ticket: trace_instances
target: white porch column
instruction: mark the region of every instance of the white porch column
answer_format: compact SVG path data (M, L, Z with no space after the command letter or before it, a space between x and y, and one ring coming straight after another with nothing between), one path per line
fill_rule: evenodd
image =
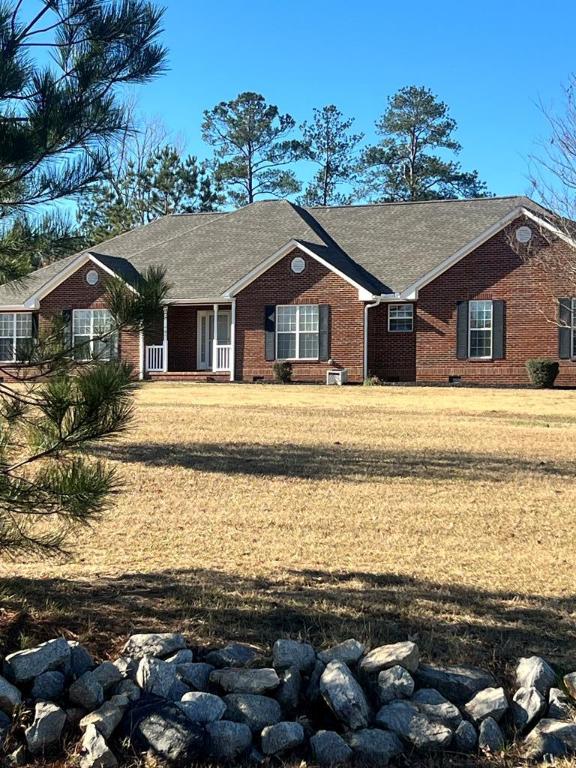
M233 382L235 377L235 335L236 313L236 299L233 297L231 307L231 316L230 339L230 353L229 357L230 373L230 381Z
M168 372L168 307L166 304L163 308L163 372Z
M218 315L219 305L214 303L213 308L214 315L213 324L213 330L214 328L213 336L212 359L212 369L214 372L217 368L217 354L218 332Z
M139 380L144 380L146 361L145 354L144 331L141 329L139 332Z

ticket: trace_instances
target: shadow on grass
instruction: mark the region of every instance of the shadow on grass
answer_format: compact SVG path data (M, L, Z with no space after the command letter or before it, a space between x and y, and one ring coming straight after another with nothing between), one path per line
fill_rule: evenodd
M273 477L293 477L307 479L372 480L409 477L436 481L455 479L496 482L509 480L513 473L574 478L576 474L576 464L572 462L545 462L500 455L428 450L404 452L396 450L381 450L374 448L353 449L340 445L307 445L287 443L264 444L252 443L152 443L124 441L94 446L91 452L96 456L127 463L137 463L157 467L179 467L205 472Z
M192 643L209 645L237 639L269 647L278 636L307 637L319 647L352 636L376 644L416 638L426 658L451 663L465 661L502 670L509 661L538 652L565 669L576 667L576 597L552 598L535 595L522 596L430 582L400 575L353 572L338 575L321 571L293 571L283 578L246 578L234 573L209 570L177 570L85 580L4 578L0 580L0 652L18 648L22 637L28 643L47 639L61 633L84 641L100 656L116 653L127 635L134 631L184 631Z

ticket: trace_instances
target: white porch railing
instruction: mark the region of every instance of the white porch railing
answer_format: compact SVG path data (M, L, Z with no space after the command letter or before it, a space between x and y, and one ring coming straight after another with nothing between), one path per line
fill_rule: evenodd
M224 345L215 343L214 345L213 366L213 371L229 371L230 369L231 344Z
M151 346L146 346L146 370L150 372L162 372L164 369L164 345L153 345Z

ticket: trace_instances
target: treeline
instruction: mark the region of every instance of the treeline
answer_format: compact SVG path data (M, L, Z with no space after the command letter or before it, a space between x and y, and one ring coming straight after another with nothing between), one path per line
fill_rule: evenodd
M450 116L448 106L425 87L408 86L389 97L385 111L375 123L376 143L366 144L364 134L355 130L354 118L345 116L334 104L314 109L310 120L298 126L292 115L282 112L258 93L244 92L231 101L222 102L204 112L201 126L207 160L186 154L178 143L172 142L162 125L133 116L129 122L138 128L125 131L116 142L107 144L102 170L97 181L84 187L78 199L77 221L53 215L33 220L20 215L3 231L0 248L18 262L23 273L166 214L216 210L244 205L259 199L288 197L305 206L341 205L356 202L408 201L487 196L486 184L480 180L477 171L463 171L457 158L461 148L455 137L456 123ZM298 175L307 162L315 167L312 178L304 183Z

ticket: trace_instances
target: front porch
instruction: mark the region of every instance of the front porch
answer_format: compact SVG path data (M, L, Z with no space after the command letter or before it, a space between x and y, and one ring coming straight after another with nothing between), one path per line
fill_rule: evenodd
M150 331L143 340L143 377L159 380L233 381L234 359L234 304L218 304L198 306L173 304L165 306L161 326Z

